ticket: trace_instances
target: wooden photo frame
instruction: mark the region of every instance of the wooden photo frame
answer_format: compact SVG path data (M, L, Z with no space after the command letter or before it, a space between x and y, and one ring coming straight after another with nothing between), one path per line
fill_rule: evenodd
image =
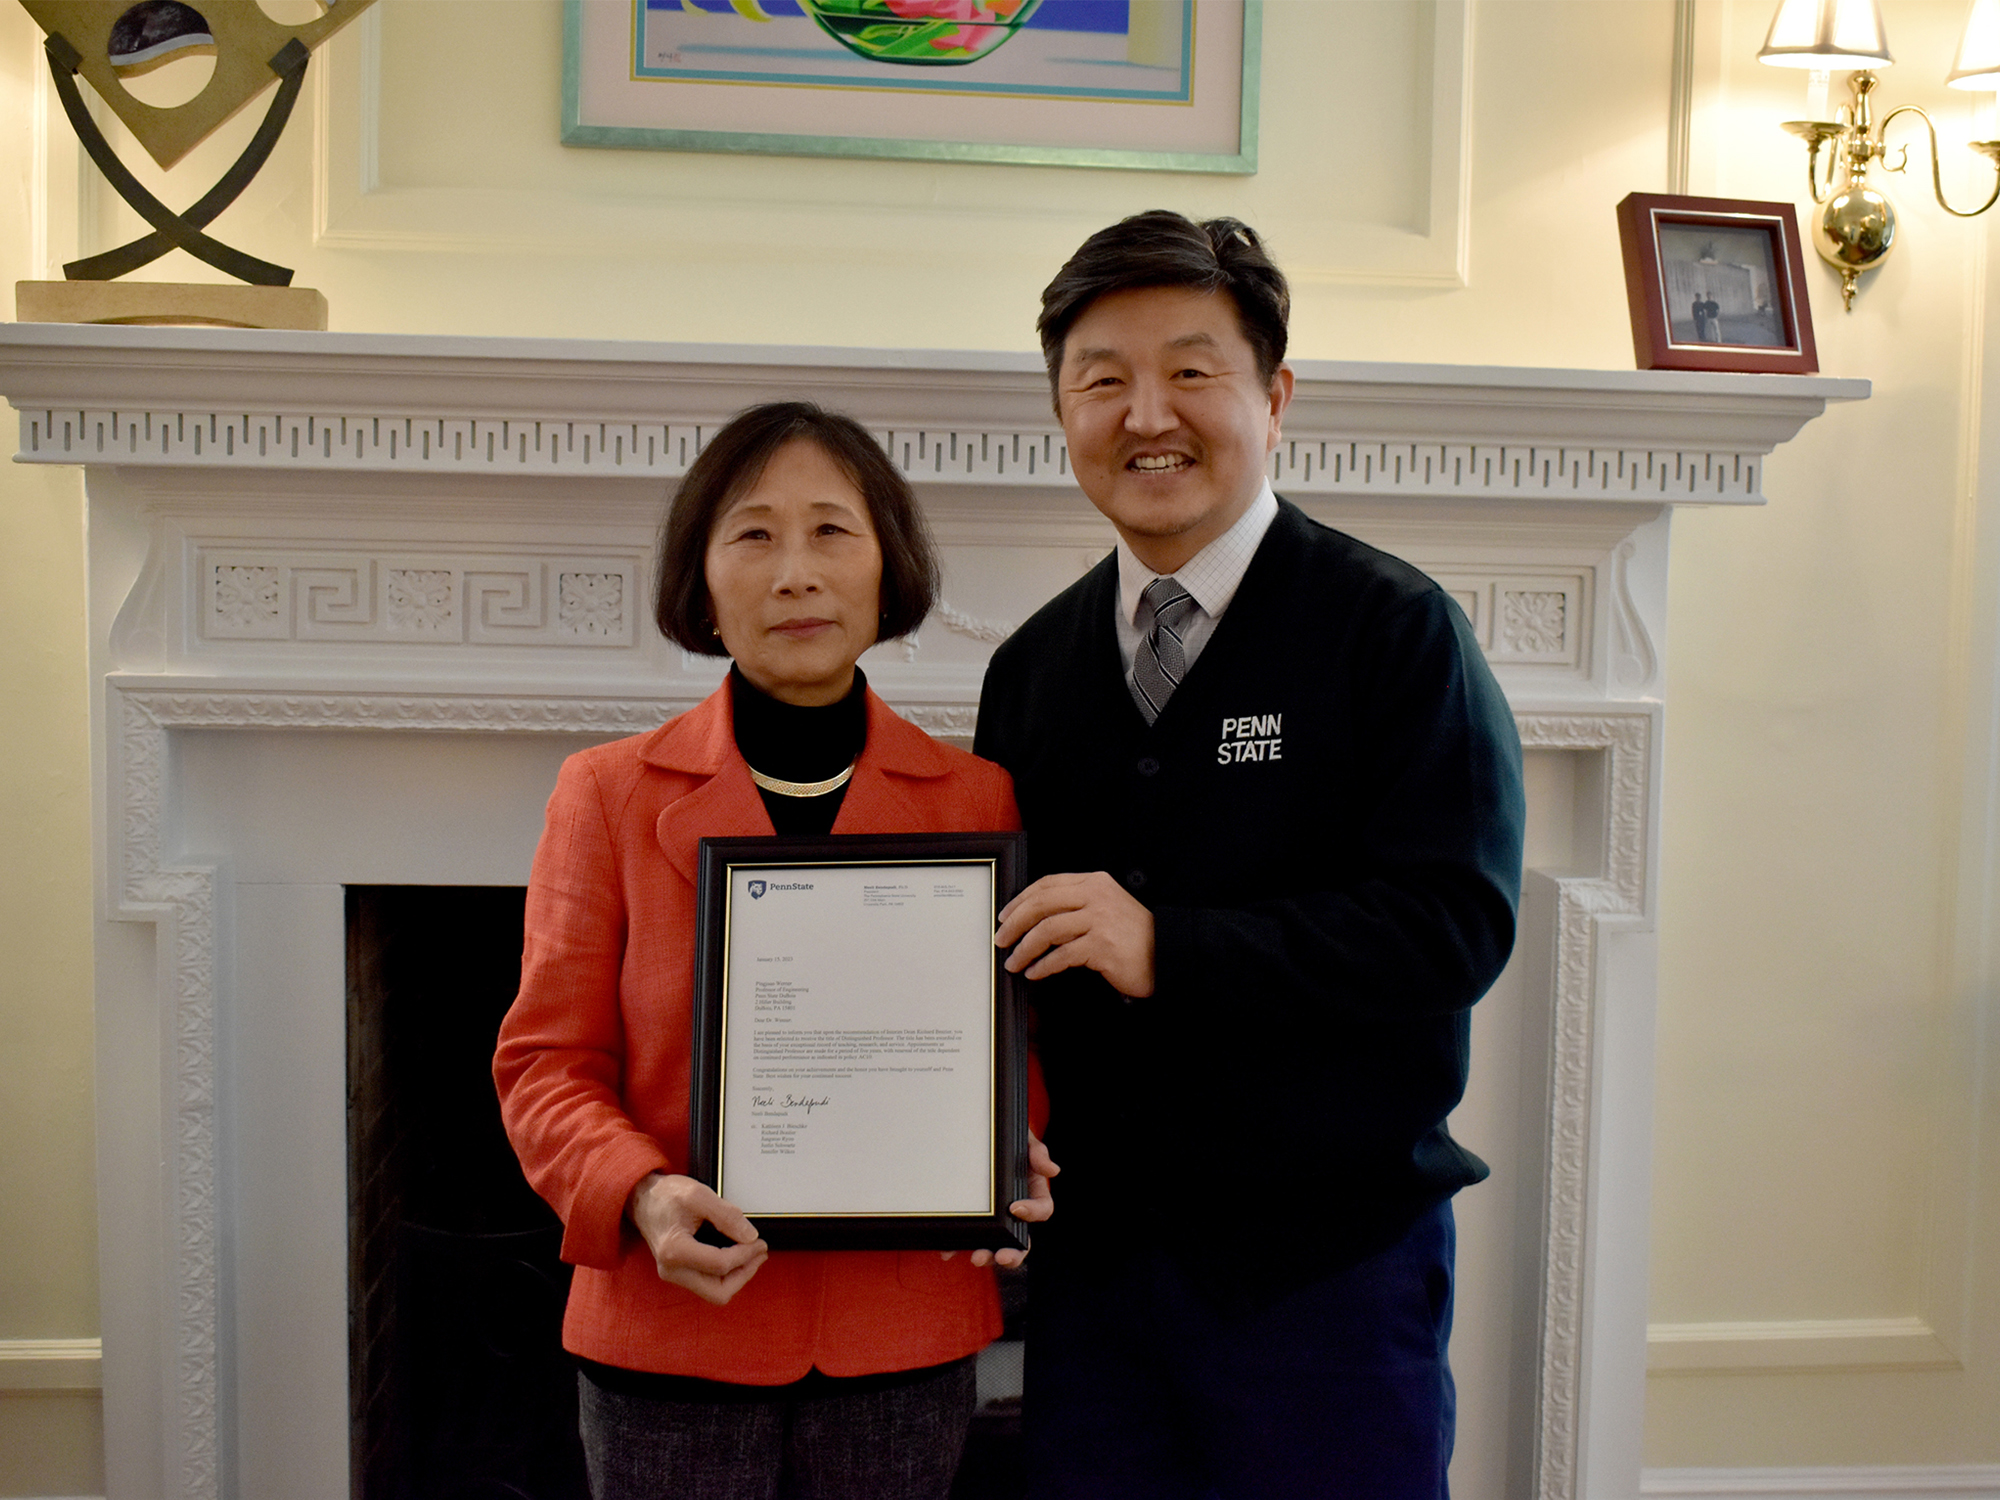
M1791 204L1633 192L1617 208L1636 361L1639 368L1809 374L1818 370L1800 234Z

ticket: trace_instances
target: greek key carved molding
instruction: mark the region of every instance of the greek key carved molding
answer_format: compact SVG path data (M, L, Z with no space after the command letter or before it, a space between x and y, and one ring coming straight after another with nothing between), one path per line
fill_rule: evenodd
M420 558L391 554L314 551L271 553L233 547L199 552L196 617L205 640L242 641L627 647L636 641L635 603L643 609L645 567L642 556L572 558L498 554L433 554Z

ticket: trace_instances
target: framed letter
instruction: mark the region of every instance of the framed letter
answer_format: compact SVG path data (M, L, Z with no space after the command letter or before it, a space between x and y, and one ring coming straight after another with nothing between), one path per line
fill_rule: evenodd
M1027 1192L1026 1037L1016 986L992 940L998 911L1014 893L1024 868L1024 835L1012 832L702 840L691 1127L692 1173L748 1214L773 1248L1025 1248L1028 1232L1008 1208Z

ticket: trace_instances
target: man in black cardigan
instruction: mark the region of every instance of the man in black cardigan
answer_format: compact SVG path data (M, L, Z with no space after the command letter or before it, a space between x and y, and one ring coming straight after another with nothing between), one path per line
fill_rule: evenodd
M1284 362L1288 295L1282 275L1247 226L1156 212L1129 219L1087 240L1044 293L1040 332L1077 482L1119 532L1118 551L1038 612L994 654L982 694L976 749L1013 773L1037 878L1004 912L996 940L1029 980L1051 1109L1046 1140L1064 1169L1061 1214L1039 1233L1031 1285L1026 1405L1031 1491L1039 1500L1239 1497L1443 1500L1455 1401L1446 1355L1452 1306L1452 1194L1488 1173L1443 1125L1466 1086L1469 1007L1493 984L1513 945L1524 815L1519 746L1510 712L1461 611L1417 569L1317 523L1271 493L1265 471L1294 382Z

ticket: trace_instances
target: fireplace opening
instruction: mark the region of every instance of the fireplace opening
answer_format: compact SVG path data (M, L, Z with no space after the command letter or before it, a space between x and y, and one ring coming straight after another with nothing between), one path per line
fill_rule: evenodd
M575 1423L575 1371L559 1344L570 1271L559 1259L560 1224L523 1177L502 1129L489 1068L498 1029L518 987L524 893L520 888L378 886L347 889L351 1475L354 1500L589 1500Z
M576 1424L575 1371L559 1340L571 1272L559 1259L560 1221L527 1184L502 1128L489 1068L499 1026L518 988L525 890L511 887L351 886L346 890L348 1052L350 1474L353 1500L589 1500ZM1002 1273L1007 1332L980 1356L980 1400L952 1500L1016 1500L1025 1490L1019 1446L1020 1332L1026 1288L1020 1275Z

